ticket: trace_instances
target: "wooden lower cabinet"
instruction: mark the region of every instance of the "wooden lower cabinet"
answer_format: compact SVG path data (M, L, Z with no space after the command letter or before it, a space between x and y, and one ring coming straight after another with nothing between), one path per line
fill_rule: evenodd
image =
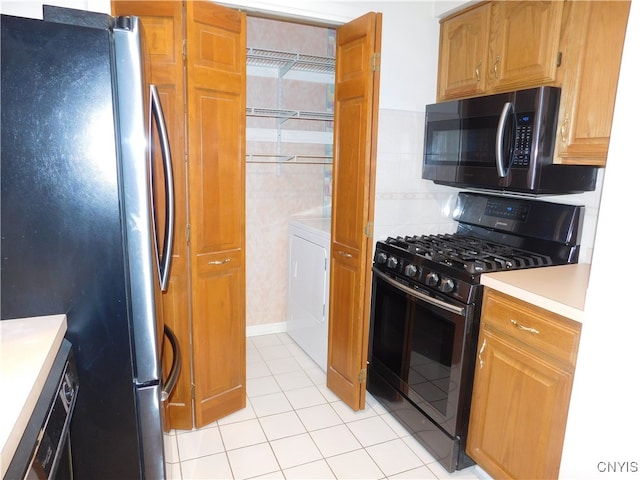
M535 479L557 478L559 470L580 331L578 323L487 288L485 293L476 364L469 433L466 451L478 464L494 478Z

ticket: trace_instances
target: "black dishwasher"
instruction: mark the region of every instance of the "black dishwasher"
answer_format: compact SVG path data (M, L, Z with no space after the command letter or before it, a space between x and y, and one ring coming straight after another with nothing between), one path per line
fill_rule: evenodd
M69 428L79 387L78 378L70 342L65 339L62 343L27 426L5 475L4 480L25 479L73 479L71 459L71 445L69 439Z

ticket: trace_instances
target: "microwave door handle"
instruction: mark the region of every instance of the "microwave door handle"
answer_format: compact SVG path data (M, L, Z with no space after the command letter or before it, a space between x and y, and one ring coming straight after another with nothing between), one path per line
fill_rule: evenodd
M166 220L164 236L164 250L158 259L160 276L160 285L163 292L167 290L168 286L169 274L173 250L173 243L175 220L174 185L171 154L167 130L164 116L158 92L156 85L150 85L151 97L151 107L158 131L163 161L166 198L165 204L166 212Z
M504 164L504 138L508 115L513 108L513 104L510 102L506 102L503 107L499 120L496 137L495 147L496 166L499 178L504 178L507 174Z

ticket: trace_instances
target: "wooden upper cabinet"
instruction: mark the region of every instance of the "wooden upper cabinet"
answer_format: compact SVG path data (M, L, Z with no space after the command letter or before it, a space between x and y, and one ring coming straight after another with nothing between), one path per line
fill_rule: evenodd
M580 334L580 325L573 321L487 288L484 298L475 372L468 441L466 451L492 478L517 479L550 479L558 477L569 403Z
M606 162L621 60L628 15L631 1L572 1L567 3L568 10L566 31L564 36L562 48L564 52L562 94L556 138L556 163L605 166Z
M556 77L564 1L495 1L482 3L442 20L441 27L438 87L438 101L526 88L547 84L554 84Z
M477 95L484 92L486 83L487 59L487 48L489 36L490 4L485 4L478 7L464 12L442 23L440 33L439 71L438 82L438 99L446 99Z
M489 60L488 79L489 88L494 91L515 90L554 82L558 63L559 45L564 1L500 1L491 3L491 30L488 56Z

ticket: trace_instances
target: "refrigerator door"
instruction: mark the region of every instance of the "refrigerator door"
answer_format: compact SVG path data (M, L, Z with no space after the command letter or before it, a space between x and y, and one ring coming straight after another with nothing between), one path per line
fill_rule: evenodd
M88 479L139 478L144 477L139 412L134 381L134 335L130 325L131 311L128 255L122 215L123 195L118 158L116 116L112 71L112 35L108 29L90 28L2 16L1 27L1 173L1 274L0 311L2 318L22 317L66 313L68 326L67 337L73 346L81 386L71 427L75 477Z
M173 206L171 163L167 138L159 140L165 162L164 171L154 176L164 179L165 230L159 243L152 195L154 175L151 169L151 132L167 132L161 124L153 129L150 123L163 121L159 102L152 110L151 91L145 81L141 26L135 17L118 18L47 6L45 22L2 16L2 318L62 313L68 314L68 335L75 347L83 390L80 394L72 428L74 467L79 478L165 478L160 401L162 384L160 354L164 328L161 315L161 274L168 275L171 254Z
M143 56L140 27L137 17L121 17L116 19L116 26L113 31L115 44L115 69L116 95L120 138L118 143L120 150L121 188L123 196L123 213L126 230L126 248L128 259L128 273L130 281L132 318L135 362L134 371L136 384L143 386L159 382L161 377L160 342L163 333L162 310L156 302L161 295L154 250L155 240L153 236L154 228L152 211L150 157L147 135L150 129L147 122L149 95L145 87Z

